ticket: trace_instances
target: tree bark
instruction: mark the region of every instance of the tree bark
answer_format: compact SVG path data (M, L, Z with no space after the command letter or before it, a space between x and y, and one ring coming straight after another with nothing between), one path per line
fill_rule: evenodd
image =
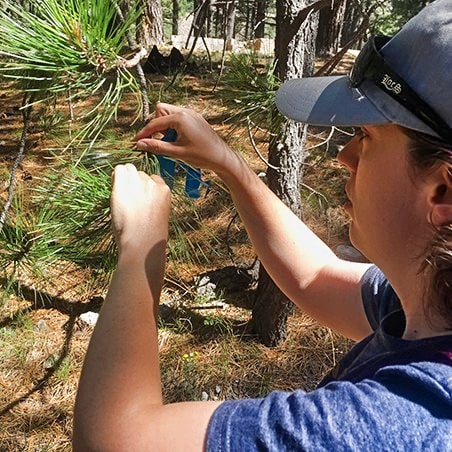
M304 0L293 0L289 1L277 0L277 21L275 48L275 57L278 62L277 69L281 81L288 79L312 74L314 66L315 44L315 38L318 22L318 14L315 10L320 6L320 2L312 2ZM267 174L269 186L295 214L300 215L301 209L300 187L302 180L302 166L304 155L303 147L306 135L306 127L292 121L285 121L276 137L271 142L269 148L269 163L278 170L269 167ZM261 266L259 274L259 279L252 316L254 329L263 343L268 346L276 346L286 338L287 330L286 323L288 315L292 312L293 304L275 285L263 267Z
M173 0L172 3L172 35L178 35L179 12L179 4L178 0Z
M256 0L256 5L255 10L256 12L255 17L254 38L264 38L265 27L266 7L266 0Z
M160 0L141 0L144 7L144 11L137 29L137 41L139 45L149 50L154 44L158 45L163 43L163 16L161 2Z
M236 11L235 2L236 1L232 0L228 3L227 9L226 30L225 40L226 38L226 50L232 50L232 41L234 37L235 21L235 17Z
M336 54L341 46L347 0L334 0L329 7L324 8L320 11L318 33L317 32L316 54L322 56L330 56Z
M341 45L351 40L356 35L356 31L363 19L365 5L362 4L353 0L347 0L345 12L344 17L342 34L341 38L342 40ZM359 41L356 45L359 49L361 46Z

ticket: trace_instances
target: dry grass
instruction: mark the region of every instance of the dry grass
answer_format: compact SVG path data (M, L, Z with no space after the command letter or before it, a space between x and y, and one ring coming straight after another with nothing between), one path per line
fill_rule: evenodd
M165 399L169 402L184 400L201 400L203 396L218 400L252 397L262 397L274 390L313 389L323 376L350 345L347 341L333 334L327 329L321 328L305 315L298 313L289 319L287 340L278 347L270 349L261 345L252 337L245 334L234 334L234 320L226 318L221 314L222 323L216 326L217 331L203 332L196 330L185 333L163 330L160 335L165 344L161 347L161 358Z
M187 240L200 245L198 252L205 257L193 262L170 261L163 301L178 300L171 308L171 316L162 321L160 333L162 379L165 399L169 402L189 400L260 397L275 389L289 390L297 388L311 390L351 344L319 326L300 312L289 318L288 337L284 344L274 349L263 348L248 332L253 287L241 292L222 294L227 303L224 309L203 308L193 287L193 279L195 275L232 264L247 265L253 261L254 255L241 222L236 216L230 198L212 174L204 174L213 182L210 194L198 202L195 213L189 209L179 213L184 216ZM22 279L26 287L21 296L12 296L0 308L0 451L70 451L73 403L80 371L92 329L77 318L79 313L92 309L98 309L97 300L105 294L89 284L89 274L80 271L68 272L60 273L57 286L35 287L27 275ZM343 174L319 149L308 160L316 164L305 169L305 183L322 192L322 196L307 191L304 218L332 247L345 239L345 219L336 205L340 199ZM230 129L223 121L224 111L213 94L199 80L190 79L184 86L183 102L207 114L221 134L246 157L255 171L264 171L265 167L238 132L230 133ZM10 102L4 109L12 113L4 121L0 141L5 141L2 174L7 176L20 128L20 119L13 108L21 97L13 98L0 94L2 100ZM45 164L40 155L41 145L49 146L49 138L36 133L22 169L37 175ZM196 215L204 221L205 228L191 228L195 223L189 215Z

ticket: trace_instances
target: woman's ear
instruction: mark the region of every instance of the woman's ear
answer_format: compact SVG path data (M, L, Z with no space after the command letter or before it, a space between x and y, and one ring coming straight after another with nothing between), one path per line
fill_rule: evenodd
M431 220L434 226L438 227L452 224L452 167L449 165L442 165L435 173L432 195L430 199L431 203Z

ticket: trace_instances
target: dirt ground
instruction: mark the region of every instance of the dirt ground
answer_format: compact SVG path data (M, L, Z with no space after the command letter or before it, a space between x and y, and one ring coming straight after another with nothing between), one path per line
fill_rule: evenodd
M287 339L281 346L269 349L259 344L246 328L250 315L254 286L232 288L227 286L220 296L204 298L195 289L195 276L234 265L251 266L255 257L240 221L235 217L229 197L211 174L203 174L214 182L210 193L199 200L195 210L208 226L209 233L204 237L199 229L191 239L201 244L217 237L217 253L207 253L206 262L169 263L163 298L167 308L162 313L160 336L164 396L167 401L218 399L261 396L274 389L314 388L321 377L349 347L350 343L318 325L299 311L289 318ZM24 273L21 279L22 297L10 296L0 307L0 451L70 451L73 403L80 371L92 329L79 315L88 312L98 312L105 294L105 288L92 286L88 270L66 268L58 274L57 283L37 287L31 276ZM340 207L343 196L344 171L329 157L345 138L340 136L338 141L315 148L309 153L305 170L303 195L304 199L303 218L332 248L347 242L346 219ZM265 172L265 165L253 150L243 129L234 129L226 122L227 112L216 93L212 93L212 80L191 77L185 80L175 102L201 111L233 148L243 153L255 172ZM21 128L20 93L0 92L0 187L3 205L8 190L11 167L17 152ZM43 111L35 120L27 142L26 155L16 176L18 185L33 187L47 166L48 148L52 145L50 117ZM329 131L313 130L310 142L313 147L326 138ZM131 105L119 115L118 133L128 136L121 124L133 109ZM267 139L264 135L256 138L258 147L265 153Z

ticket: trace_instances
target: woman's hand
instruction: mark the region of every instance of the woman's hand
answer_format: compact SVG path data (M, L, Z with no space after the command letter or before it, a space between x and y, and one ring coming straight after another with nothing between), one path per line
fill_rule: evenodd
M217 134L201 115L192 110L158 102L156 108L155 117L134 137L138 149L164 155L184 161L190 165L212 170L218 173L227 172L234 158L235 154ZM162 133L171 128L176 130L178 139L174 142L164 142L159 139L154 139L153 134Z
M133 164L117 165L113 173L113 186L111 198L111 205L113 230L117 244L121 253L128 250L134 253L146 254L152 246L161 241L166 241L168 233L168 226L170 207L170 191L163 179L156 175L150 176L136 169Z

